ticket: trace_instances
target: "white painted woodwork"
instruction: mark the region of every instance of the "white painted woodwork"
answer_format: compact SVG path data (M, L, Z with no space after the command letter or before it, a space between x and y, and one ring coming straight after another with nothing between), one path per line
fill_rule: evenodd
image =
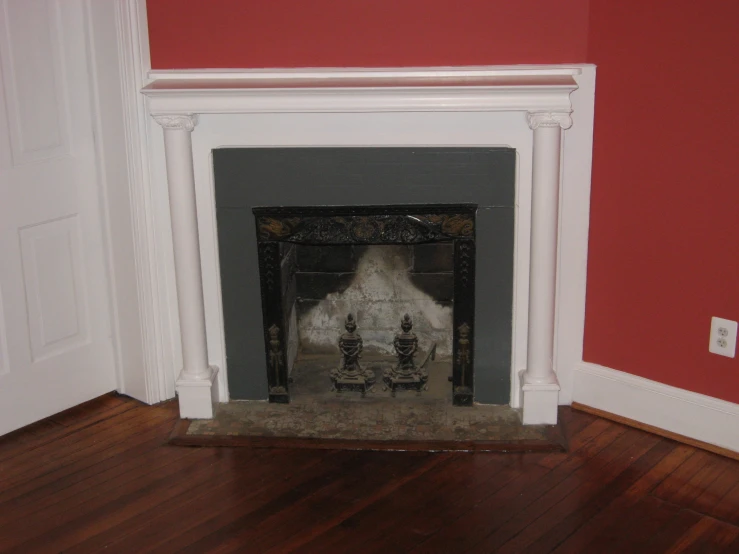
M559 135L573 108L569 95L578 88L577 78L586 68L510 69L470 68L435 70L317 70L312 78L309 71L258 72L198 74L196 78L184 71L177 79L171 73L143 88L150 112L158 122L198 113L199 122L193 133L190 159L185 157L182 143L170 140L165 125L164 144L152 141L152 182L164 178L160 157L166 151L168 174L172 174L171 159L178 159L183 166L175 172L183 174L190 163L194 169L195 189L177 187L170 179L169 194L192 194L191 200L170 202L177 294L181 296L178 257L194 260L195 252L182 253L179 244L193 245L193 240L181 240L182 219L189 217L189 232L198 234L209 363L227 370L224 351L210 150L224 146L351 146L502 145L514 147L518 153L514 304L513 406L518 406L524 393L524 420L528 423L556 421L558 390L554 347L563 309L557 314L556 298L566 278L557 287L556 272L565 268L557 264L560 157L564 154L565 164L583 161L589 168L593 118L572 129L582 137L580 150L570 154L562 151ZM518 373L526 368L529 340L536 367L534 377L522 390ZM528 328L529 293L542 304L533 332ZM570 318L584 318L584 289L569 296L574 300ZM529 289L531 255L545 272ZM552 128L539 125L534 134L527 124L526 114L533 120L556 122L556 140ZM218 378L218 399L223 402L229 397L224 373ZM184 336L197 326L182 320L183 314L180 310L181 346L184 350ZM532 214L531 183L540 192L538 213ZM589 190L589 175L580 175L580 200ZM576 283L584 285L584 264L575 264ZM587 237L587 218L577 219L579 233ZM543 221L532 236L532 218L542 213ZM585 260L584 242L579 242L575 258ZM592 105L592 85L582 102ZM197 202L197 214L191 214L190 202ZM182 206L182 213L175 217L175 205ZM189 386L204 386L191 379ZM178 383L182 408L182 386ZM193 365L203 367L201 358ZM166 248L166 232L161 237Z
M78 216L75 215L19 229L20 249L26 292L26 301L31 342L31 360L37 361L83 344L89 340L89 331L83 270Z
M0 160L0 357L0 430L1 434L117 388L106 271L106 255L101 210L88 57L86 7L81 0L1 0L0 5L0 133L4 154Z
M739 452L739 405L675 387L588 362L582 362L575 368L573 400L582 404L602 410L694 439Z
M183 368L176 385L180 400L180 410L182 418L212 418L211 388L217 370L209 368L208 359L197 213L193 167L191 134L197 122L197 116L185 115L172 116L155 116L155 120L163 127L174 253L183 363Z
M122 102L118 115L123 117L124 145L127 151L127 184L125 188L132 209L128 219L132 241L131 249L135 262L129 266L135 277L137 299L129 301L136 304L140 329L140 362L124 365L123 382L129 392L129 381L136 387L130 394L147 403L156 403L175 396L175 367L179 368L179 346L171 330L178 318L175 297L170 291L173 260L170 243L162 250L160 225L169 230L169 209L165 190L163 211L159 211L159 202L162 186L154 186L152 167L154 152L162 139L161 135L156 136L156 144L152 144L150 135L160 129L145 109L145 99L140 91L150 67L145 0L122 0L114 3L117 46L120 68ZM96 8L102 3L94 1ZM121 225L125 224L125 218L121 218ZM165 164L163 158L156 161Z
M118 384L118 391L146 402L159 388L148 379L144 342L150 339L142 330L143 281L139 277L136 256L134 221L131 209L133 173L130 168L129 141L126 125L127 104L124 87L124 62L128 49L119 30L124 2L100 2L96 0L85 0L86 23L88 28L89 71L92 84L94 131L103 220L109 290L111 301L112 331L115 347Z
M6 0L1 7L4 20L0 52L5 80L6 105L14 107L7 110L8 126L14 165L66 155L70 145L68 112L64 107L67 90L64 84L64 63L61 50L62 19L57 3L43 0Z
M278 73L264 74L247 73L238 78L224 79L166 79L153 81L142 90L149 99L149 108L152 114L213 113L274 113L287 112L310 113L393 112L522 111L567 112L571 110L570 93L578 87L573 75L540 75L536 74L498 75L490 71L467 72L452 76L417 75L411 71L399 72L395 76L379 75L370 72L360 75L345 76L342 70L337 70L333 76L301 77Z
M557 242L561 145L561 129L568 129L573 125L569 113L529 112L528 122L533 131L533 158L529 297L529 313L527 359L527 368L522 377L522 389L523 419L526 424L556 424L559 386L554 368L555 302Z

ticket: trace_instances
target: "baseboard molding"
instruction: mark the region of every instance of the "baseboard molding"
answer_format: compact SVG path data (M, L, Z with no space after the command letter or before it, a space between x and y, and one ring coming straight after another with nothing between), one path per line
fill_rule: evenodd
M625 417L621 416L582 404L578 402L574 402L570 405L572 409L584 412L625 425L651 433L682 443L734 459L739 461L739 453L731 450L675 433Z
M576 367L574 374L573 407L702 448L739 459L739 405L681 389L587 362L583 362Z

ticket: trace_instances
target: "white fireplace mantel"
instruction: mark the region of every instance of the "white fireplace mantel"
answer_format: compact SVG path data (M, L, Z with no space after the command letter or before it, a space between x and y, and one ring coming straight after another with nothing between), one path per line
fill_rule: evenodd
M556 423L558 402L569 402L569 367L582 360L582 334L592 138L593 67L578 67L251 71L183 73L158 72L143 90L149 112L163 130L181 350L183 366L176 383L182 418L212 418L214 401L227 399L222 337L220 310L211 306L220 303L214 224L214 211L208 173L201 169L212 147L234 145L271 146L276 144L350 146L358 145L505 144L516 147L520 159L517 177L513 361L512 366L512 405L523 408L524 423ZM226 120L214 118L207 125L209 137L193 147L199 119L225 114L238 118L245 131L244 137ZM397 121L402 131L384 133L368 125L367 114L385 114L387 125ZM310 132L302 129L305 114L313 114ZM281 114L280 121L248 118ZM502 114L485 123L490 112ZM284 114L294 114L293 126ZM286 129L279 138L273 135L281 128ZM506 139L506 128L512 128L510 140ZM440 118L441 113L461 115Z
M572 75L502 75L478 73L464 75L399 73L394 76L369 72L361 74L350 73L346 77L338 71L328 76L295 76L288 74L266 76L252 73L236 78L214 78L206 80L157 79L142 90L149 97L149 108L152 114L220 113L363 112L475 111L510 111L557 112L568 113L572 110L569 94L578 88Z

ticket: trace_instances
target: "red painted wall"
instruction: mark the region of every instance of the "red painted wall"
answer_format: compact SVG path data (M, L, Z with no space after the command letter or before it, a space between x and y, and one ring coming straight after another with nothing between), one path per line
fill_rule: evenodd
M160 69L213 68L436 66L453 65L559 63L584 61L587 44L587 0L331 0L147 0L152 68Z
M739 111L734 107L739 84L739 3L735 0L626 0L592 0L590 4L590 36L588 61L598 64L585 346L585 359L661 382L739 403L739 360L707 353L711 315L737 320L739 313L739 185L738 173Z
M332 0L147 0L152 66L158 69L253 67L410 66L590 62L598 65L585 347L586 360L675 386L739 403L739 361L707 353L710 316L739 318L739 184L736 176L739 112L733 105L739 82L739 32L739 3L735 0L464 0L354 0L345 3Z

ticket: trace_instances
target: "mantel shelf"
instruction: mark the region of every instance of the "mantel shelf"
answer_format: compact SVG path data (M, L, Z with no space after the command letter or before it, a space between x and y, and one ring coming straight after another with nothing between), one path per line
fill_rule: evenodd
M392 73L368 70L328 76L321 73L252 73L229 79L227 74L205 75L191 79L157 78L141 90L148 98L150 114L158 115L192 113L205 114L230 113L447 111L500 111L571 112L570 94L578 87L572 74L540 74L535 71L498 75L483 71L433 74L414 71Z

